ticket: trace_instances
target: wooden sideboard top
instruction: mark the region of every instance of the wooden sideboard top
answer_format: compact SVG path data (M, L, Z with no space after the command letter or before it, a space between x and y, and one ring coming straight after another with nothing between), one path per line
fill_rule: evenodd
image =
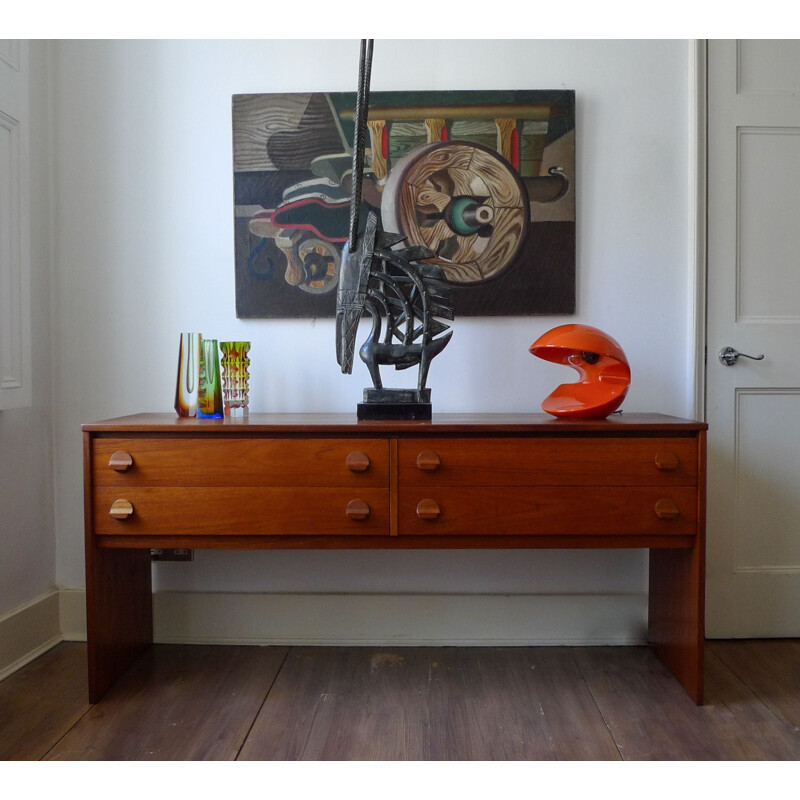
M593 432L613 434L618 433L659 432L689 433L708 429L707 423L655 413L617 413L604 420L576 420L558 419L545 413L479 414L434 414L432 420L424 421L389 420L359 421L354 414L298 413L252 413L248 416L215 420L179 417L174 413L142 413L103 420L82 425L83 432L177 432L233 434L236 430L245 433L385 433L441 434L448 433L578 433Z

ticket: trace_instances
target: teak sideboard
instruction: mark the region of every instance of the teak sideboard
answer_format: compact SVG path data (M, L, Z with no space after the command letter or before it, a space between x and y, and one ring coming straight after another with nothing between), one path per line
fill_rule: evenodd
M86 589L90 701L95 703L152 641L151 548L234 549L316 548L649 548L649 635L656 652L697 704L703 701L704 641L705 467L706 424L662 415L624 413L599 421L563 420L544 415L435 415L431 421L357 421L354 415L300 414L252 414L248 417L206 421L169 414L139 414L84 425Z

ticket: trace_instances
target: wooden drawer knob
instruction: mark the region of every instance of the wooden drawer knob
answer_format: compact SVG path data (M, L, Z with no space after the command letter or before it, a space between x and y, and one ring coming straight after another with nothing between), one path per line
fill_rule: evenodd
M659 519L668 520L677 518L680 514L680 510L676 502L670 499L660 499L655 505L655 514Z
M370 514L370 506L363 500L356 499L349 502L346 508L346 514L351 520L358 521L363 520L368 518Z
M110 469L120 472L123 472L129 469L133 463L133 459L130 453L123 451L116 451L111 456L108 465Z
M123 499L119 499L114 501L110 509L109 514L112 518L119 519L125 519L133 515L134 509L130 501Z
M370 466L370 460L367 454L361 451L354 451L347 456L346 461L346 465L349 470L353 472L359 473L367 471Z
M417 515L420 519L427 520L432 520L437 518L440 516L441 512L440 508L435 500L431 499L423 499L418 504L416 510Z
M441 465L440 457L434 451L426 450L419 453L416 462L418 469L425 471L436 471Z
M660 451L655 458L655 465L658 470L665 471L673 471L677 470L680 462L677 454L673 451Z

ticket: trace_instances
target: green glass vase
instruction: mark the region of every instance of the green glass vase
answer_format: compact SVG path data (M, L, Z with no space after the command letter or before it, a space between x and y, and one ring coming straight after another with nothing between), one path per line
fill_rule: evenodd
M197 410L197 417L207 419L221 419L223 415L223 407L218 344L217 339L203 339L201 345L200 374L198 403Z

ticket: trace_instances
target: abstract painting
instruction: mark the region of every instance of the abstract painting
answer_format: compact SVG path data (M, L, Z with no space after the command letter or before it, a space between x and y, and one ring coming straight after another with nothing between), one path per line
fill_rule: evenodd
M372 92L370 97L361 220L369 209L378 214L384 230L403 234L408 244L427 246L451 285L455 316L546 315L575 313L575 96L573 90L531 91L458 91ZM232 105L235 230L236 311L239 318L334 317L338 272L349 226L355 93L235 94Z

